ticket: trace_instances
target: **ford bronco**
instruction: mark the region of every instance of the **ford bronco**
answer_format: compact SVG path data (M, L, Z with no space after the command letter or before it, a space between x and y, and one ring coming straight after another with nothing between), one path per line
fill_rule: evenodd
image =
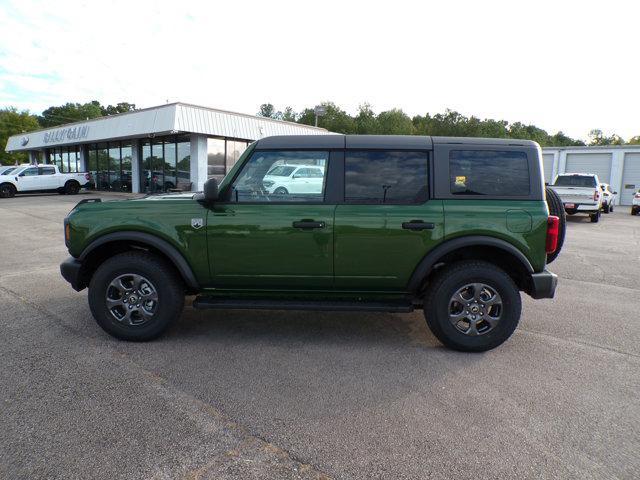
M186 295L195 295L194 309L270 309L403 312L422 309L432 333L446 346L463 351L484 351L500 345L514 332L521 314L521 291L536 299L553 297L558 278L545 267L559 253L559 237L564 233L558 215L564 215L562 203L555 197L547 206L539 145L532 141L414 136L375 136L327 135L267 137L252 143L223 181L207 180L203 192L151 195L144 198L114 201L85 200L76 205L64 221L65 242L71 255L61 266L61 274L78 291L88 287L89 306L98 324L116 338L143 341L159 336L180 317ZM313 171L313 179L303 189L273 189L275 173L302 166Z

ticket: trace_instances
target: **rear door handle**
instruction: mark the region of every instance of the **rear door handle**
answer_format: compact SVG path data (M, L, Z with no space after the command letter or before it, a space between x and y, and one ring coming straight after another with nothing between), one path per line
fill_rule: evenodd
M421 231L419 230L430 230L435 228L434 223L430 223L419 220L410 220L412 221L402 223L402 229Z
M301 220L299 221L294 221L291 225L295 228L306 230L309 229L321 229L325 227L325 222L321 221L307 220Z

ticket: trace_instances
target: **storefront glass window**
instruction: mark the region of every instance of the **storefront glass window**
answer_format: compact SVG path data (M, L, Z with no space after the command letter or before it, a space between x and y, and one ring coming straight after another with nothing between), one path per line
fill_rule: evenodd
M122 191L120 169L120 148L118 143L111 142L109 145L108 156L108 175L109 189L111 190Z
M165 192L177 188L176 161L176 144L172 141L164 143L164 182Z
M98 168L96 184L98 189L103 190L109 190L108 159L108 151L106 143L102 143L97 145Z
M130 142L123 142L121 149L121 163L122 167L121 174L121 188L123 191L130 192L132 191L132 185L131 180L132 176L132 148Z
M180 138L177 144L177 183L179 190L188 191L192 189L190 177L190 142L187 140L180 141Z
M208 178L214 177L219 180L223 178L225 174L225 141L222 139L208 138L207 144L208 164Z

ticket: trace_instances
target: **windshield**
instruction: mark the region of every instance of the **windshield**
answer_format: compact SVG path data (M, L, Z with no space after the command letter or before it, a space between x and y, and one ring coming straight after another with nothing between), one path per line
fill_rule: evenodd
M293 171L296 167L294 166L290 166L280 165L271 169L267 174L267 175L274 176L281 176L288 177Z
M14 169L15 171L15 167L10 167L12 168L6 168L0 169L0 174L5 175L11 173Z
M562 175L557 178L554 186L581 187L595 187L596 185L594 177L589 176L571 175Z

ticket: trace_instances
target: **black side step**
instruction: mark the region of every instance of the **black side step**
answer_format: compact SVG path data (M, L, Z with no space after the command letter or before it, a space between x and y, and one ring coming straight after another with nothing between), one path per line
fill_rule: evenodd
M200 309L248 309L271 310L301 310L324 311L353 311L386 312L394 312L409 313L415 309L409 300L401 301L374 302L332 300L319 301L297 300L277 300L220 298L216 297L199 296L193 302L193 308Z

